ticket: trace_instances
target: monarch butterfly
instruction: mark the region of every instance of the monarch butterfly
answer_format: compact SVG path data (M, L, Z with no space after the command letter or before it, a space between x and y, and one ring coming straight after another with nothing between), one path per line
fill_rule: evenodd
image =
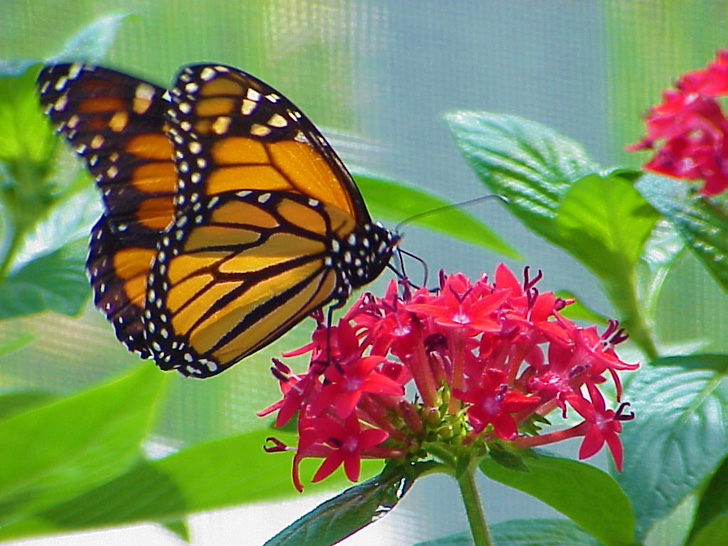
M37 76L41 102L54 124L85 161L103 196L104 212L92 230L86 267L96 303L113 325L118 339L145 358L152 357L160 368L199 378L213 376L275 340L315 310L330 303L342 304L352 291L375 279L387 265L400 236L373 222L352 177L320 132L288 99L257 78L229 66L205 64L183 67L170 91L134 77L104 68L76 63L48 65Z

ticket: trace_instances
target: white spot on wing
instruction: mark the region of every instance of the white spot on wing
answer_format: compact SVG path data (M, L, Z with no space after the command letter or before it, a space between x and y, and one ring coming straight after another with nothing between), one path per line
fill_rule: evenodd
M231 118L227 116L218 116L212 125L212 131L217 134L221 135L226 133L229 127L231 122Z
M287 121L284 117L279 114L275 114L269 119L268 124L271 126L281 128L286 126L288 122Z
M205 81L208 81L215 77L216 71L215 69L209 67L205 67L200 74L200 78Z
M255 136L263 137L268 136L271 132L271 128L258 124L253 124L250 129L250 133Z

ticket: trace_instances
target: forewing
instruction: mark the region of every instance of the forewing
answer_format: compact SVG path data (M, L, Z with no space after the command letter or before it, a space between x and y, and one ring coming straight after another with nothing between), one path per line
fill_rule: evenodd
M168 113L179 172L182 197L178 203L178 210L184 208L195 193L210 196L230 191L250 190L298 193L337 207L355 218L359 226L371 221L359 192L344 165L318 130L288 99L263 82L237 69L220 65L197 65L184 68L170 92L172 103Z

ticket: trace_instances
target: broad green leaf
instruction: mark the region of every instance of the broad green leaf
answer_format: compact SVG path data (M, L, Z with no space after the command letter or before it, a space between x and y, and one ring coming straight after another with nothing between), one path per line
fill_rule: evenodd
M185 542L190 543L191 539L188 525L186 520L174 520L176 521L166 522L162 524L165 528L173 533Z
M631 276L648 236L659 217L658 213L652 208L627 180L616 176L589 175L575 182L565 195L557 209L555 224L558 231L557 239L562 246L591 270L608 285L625 282L625 277Z
M728 290L728 215L728 205L725 200L707 198L691 190L690 186L682 181L646 173L635 186L649 202L672 223L688 246L696 255L703 265L719 283L724 290Z
M522 259L521 255L483 223L457 206L429 192L376 176L365 174L359 174L354 170L354 177L365 198L367 206L374 217L397 221L412 219L412 223L417 224L466 242L483 247L514 259ZM429 211L434 211L417 219L413 217Z
M665 517L657 521L651 528L645 537L640 541L640 545L649 546L682 546L687 543L687 539L693 520L697 503L695 494L689 494Z
M434 539L416 543L414 546L473 546L474 542L473 543L472 535L466 532L461 532ZM499 546L496 542L496 546Z
M47 63L60 62L84 62L95 63L99 62L109 49L123 20L130 15L122 13L118 13L97 18L74 34L65 44L62 50L48 59Z
M491 530L494 543L498 546L600 546L600 542L586 532L572 521L564 519L521 519L502 522L493 525Z
M325 502L293 523L267 542L264 546L328 546L340 541L387 514L401 499L411 486L417 475L429 467L426 463L412 469L416 471L414 475L398 466L391 467L378 476L367 481L349 488L340 494Z
M58 141L53 132L50 125L41 112L35 88L35 79L39 66L30 61L20 63L0 62L0 160L6 164L8 173L16 184L42 185L50 172L50 161ZM28 188L22 187L13 190L31 193Z
M685 370L706 370L716 372L720 375L724 375L728 374L728 356L723 354L704 354L696 355L692 355L670 356L662 357L649 363L651 367L679 367Z
M167 376L146 363L124 376L91 389L12 416L0 423L0 492L1 518L8 527L0 528L0 536L8 538L7 530L13 522L35 512L55 505L91 489L121 473L138 458L142 441L148 433L156 412Z
M272 432L267 428L248 433L196 445L163 458L151 461L141 461L124 473L74 498L0 529L0 539L24 537L138 523L148 521L175 521L191 513L254 502L268 501L297 494L293 486L291 475L292 453L266 453L263 449L267 437L274 435L291 445L295 445L295 436ZM305 492L318 492L342 486L347 480L338 472L320 483L306 486ZM371 475L381 468L381 461L362 461L362 475ZM320 460L306 460L301 474L306 476L313 466L320 464ZM156 375L164 375L155 370Z
M614 480L606 473L585 463L541 454L535 451L524 452L523 462L528 468L529 472L515 471L507 469L488 458L483 459L479 468L490 478L531 495L562 513L606 546L627 546L633 544L634 517L627 497Z
M672 267L685 249L685 245L677 232L671 224L662 217L657 223L653 229L645 245L641 258L648 267L653 275L659 275L659 271L663 269L668 269Z
M513 450L508 450L496 443L495 443L489 447L489 456L497 463L511 470L517 471L528 472L528 468L524 463L520 452Z
M689 542L689 546L715 546L728 544L728 513L724 513L719 516L715 517L709 524L705 526L691 542Z
M475 173L494 193L507 199L511 211L535 232L549 239L553 237L553 223L558 205L572 183L581 178L598 171L598 166L589 159L582 147L575 142L540 124L514 116L473 111L456 111L444 115L456 144Z
M725 458L719 468L714 474L700 498L690 535L692 538L697 535L715 519L728 514L728 458Z
M660 216L635 189L630 181L617 176L588 175L574 183L564 196L557 210L557 216L554 221L555 235L554 241L565 249L592 271L602 281L610 301L619 312L624 325L635 343L650 355L656 353L653 336L637 298L636 267L646 241Z
M491 538L495 546L600 546L599 542L571 521L566 519L517 519L497 523L489 527ZM414 546L470 546L474 544L471 536L467 533L458 533L441 538L418 543Z
M640 288L642 305L646 308L645 314L651 317L655 316L658 301L662 286L672 268L677 264L685 249L685 244L673 226L662 217L656 224L647 240L637 268L637 278Z
M23 347L31 342L35 339L35 335L28 333L23 333L12 336L5 340L0 346L0 356L2 356L13 352Z
M65 194L47 212L24 238L23 244L16 255L11 270L16 270L31 261L54 252L70 243L88 238L91 228L100 215L102 210L101 199L96 189L89 185L85 185L76 191Z
M0 420L4 420L10 416L26 410L31 407L47 403L57 398L57 396L46 391L36 390L23 390L21 391L11 391L0 394Z
M656 521L667 515L715 469L728 451L728 384L725 371L719 372L715 369L725 369L726 356L687 356L658 359L635 374L625 389L624 399L630 401L636 414L636 419L624 425L621 436L625 453L623 469L616 477L631 500L636 519L636 534L641 540Z
M68 315L74 315L79 313L90 292L84 272L84 265L86 257L86 244L85 240L69 244L52 253L32 261L8 277L0 286L0 319L22 316L48 310Z

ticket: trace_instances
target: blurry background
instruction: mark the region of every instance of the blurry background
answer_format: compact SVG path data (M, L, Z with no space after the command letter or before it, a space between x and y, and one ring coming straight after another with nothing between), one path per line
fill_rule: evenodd
M452 109L476 109L520 115L543 123L583 144L594 159L605 166L638 165L645 157L621 151L643 134L640 116L683 71L703 67L728 40L728 11L724 2L702 0L686 3L675 0L573 1L510 0L506 1L342 0L127 0L121 8L112 0L0 0L0 59L44 58L59 51L71 33L104 14L128 12L103 64L169 86L181 64L206 61L227 63L254 74L290 97L322 130L346 163L427 188L455 202L486 193L453 144L440 115ZM0 324L0 340L27 332L36 336L36 342L0 359L0 381L4 385L34 386L65 394L97 382L137 362L116 342L111 328L89 302L83 315L75 319L49 313ZM268 372L269 357L300 342L294 334L218 377L202 382L175 378L157 432L160 451L261 427L253 413L278 398L277 385ZM663 345L697 339L707 342L709 351L727 351L728 300L688 254L669 279L660 302L658 332ZM343 544L408 544L467 528L455 482L433 476L419 482L392 514ZM541 289L568 289L600 313L610 315L610 308L591 274L564 253L528 232L494 200L468 210L487 222L526 257L525 263L507 261L517 272L526 264L545 270ZM295 501L197 515L190 520L194 544L259 544L326 497L303 497ZM406 227L403 247L425 259L431 269L460 270L471 276L492 271L501 257L415 227ZM160 527L148 526L61 538L30 540L26 544L176 544L180 541ZM490 522L521 517L553 517L556 513L521 495L484 481L482 492Z

